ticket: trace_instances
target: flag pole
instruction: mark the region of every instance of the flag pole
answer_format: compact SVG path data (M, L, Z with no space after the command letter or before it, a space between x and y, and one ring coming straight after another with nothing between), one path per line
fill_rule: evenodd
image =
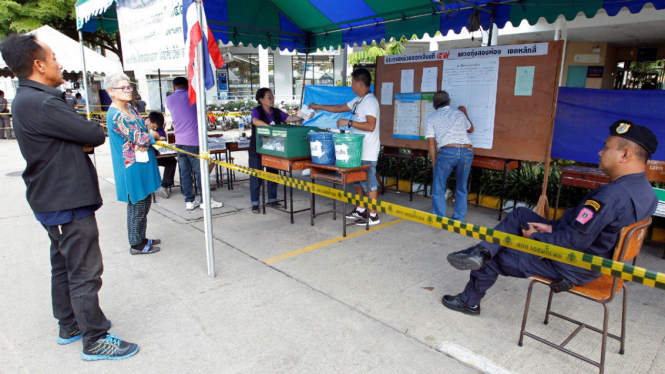
M199 155L208 155L206 116L206 93L204 80L203 57L203 40L196 46L195 67L195 79L197 90L197 96L196 100L199 137ZM209 163L207 159L200 159L201 178L200 183L204 209L204 225L205 231L208 274L211 278L215 278L215 268L213 239L212 218L210 192ZM203 5L201 0L195 0L197 18L198 22L201 27L201 32L204 36L206 30L203 29L202 9Z

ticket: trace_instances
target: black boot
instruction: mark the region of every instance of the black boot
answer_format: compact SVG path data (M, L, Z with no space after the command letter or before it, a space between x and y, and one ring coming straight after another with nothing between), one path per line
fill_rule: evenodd
M487 260L489 260L491 256L490 252L485 248L480 245L477 245L461 251L450 253L447 257L448 262L454 267L459 270L477 270L481 268Z

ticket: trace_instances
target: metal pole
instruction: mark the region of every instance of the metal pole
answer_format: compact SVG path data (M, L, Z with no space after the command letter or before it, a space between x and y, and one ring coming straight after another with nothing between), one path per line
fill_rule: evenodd
M306 69L308 61L309 50L307 50L306 55L305 62L303 68L303 85L301 95L300 107L302 108L303 103L304 99L305 84L306 78Z
M348 47L343 44L342 43L343 52L343 56L342 54L343 59L342 80L343 80L342 85L343 86L347 86L347 76L348 56Z
M164 112L164 108L162 94L162 90L161 73L161 69L158 68L158 73L159 87L160 105L160 110Z
M84 47L83 42L82 33L79 29L78 34L81 53L82 67L82 73L85 101L86 99L86 117L89 121L91 119L90 100L88 93L87 72L84 53ZM93 149L92 158L93 164L96 169L96 151L94 147Z
M203 40L198 45L196 49L195 65L196 69L196 76L191 83L195 83L198 89L196 101L199 136L199 154L208 155L206 116L205 89L203 63ZM215 278L215 268L213 238L210 191L209 168L207 159L200 159L201 177L200 183L204 209L204 216L208 273L211 278ZM203 26L202 13L202 9L203 5L201 0L196 0L197 17L199 25ZM202 34L206 31L201 29Z

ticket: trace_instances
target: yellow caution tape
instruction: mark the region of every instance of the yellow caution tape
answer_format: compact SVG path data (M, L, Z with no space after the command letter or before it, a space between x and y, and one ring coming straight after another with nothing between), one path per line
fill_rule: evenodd
M665 290L665 274L605 258L537 241L464 222L455 220L414 209L357 195L352 193L276 174L211 159L209 155L203 157L183 150L166 143L158 142L159 146L206 160L236 171L308 192L382 212L391 215L477 239L486 241L578 267L591 270L648 286Z

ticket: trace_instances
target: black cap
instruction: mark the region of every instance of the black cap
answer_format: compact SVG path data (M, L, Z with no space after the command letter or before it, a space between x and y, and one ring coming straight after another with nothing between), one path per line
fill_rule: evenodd
M610 135L624 138L632 141L640 145L648 152L650 156L655 153L658 145L658 142L653 132L648 128L626 120L618 120L610 126Z

